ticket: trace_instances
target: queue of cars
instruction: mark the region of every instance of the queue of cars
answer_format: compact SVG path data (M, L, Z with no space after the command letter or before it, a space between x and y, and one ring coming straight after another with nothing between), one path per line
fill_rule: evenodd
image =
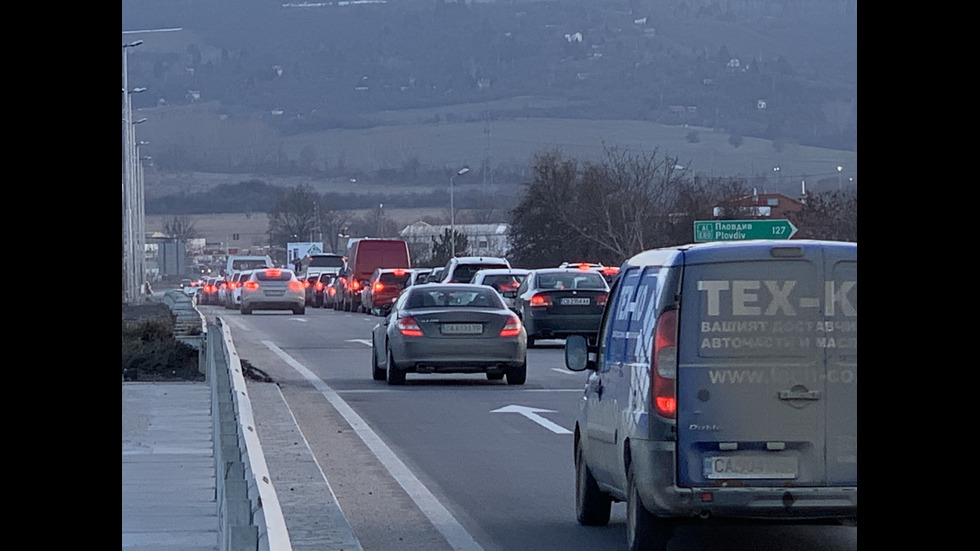
M574 426L575 518L585 527L609 524L612 502L626 502L625 534L629 550L666 551L675 528L694 519L749 519L780 522L857 523L857 244L814 240L701 243L640 252L613 271L599 264L578 263L530 270L511 267L504 259L456 257L441 269L376 268L361 295L361 309L385 316L371 331L371 379L403 386L407 374L474 373L520 386L527 380L527 352L539 339L564 338L565 365L571 371L589 374ZM238 274L227 282L225 294L240 290L242 315L261 309L287 309L302 315L308 296L302 282L290 270L265 268ZM195 286L200 304L217 304L222 281L207 277ZM321 288L323 305L337 302L333 289L345 277L339 274Z

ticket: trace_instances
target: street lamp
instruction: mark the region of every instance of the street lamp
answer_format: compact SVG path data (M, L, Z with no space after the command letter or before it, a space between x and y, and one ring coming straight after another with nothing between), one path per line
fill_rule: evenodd
M779 179L779 175L780 167L776 165L773 169L777 179L776 184L776 193L779 193L779 183L780 183Z
M842 168L844 168L840 165L837 165L836 170L837 168L838 176L839 192L842 188L842 181L841 176Z
M128 49L141 45L144 40L138 40L122 44L122 76L123 108L123 143L124 149L123 162L124 166L122 187L123 205L123 295L127 302L135 302L141 300L136 284L135 272L136 267L133 212L134 208L134 149L132 133L132 109L130 95L135 91L130 91L128 81Z
M469 172L469 168L464 166L451 176L450 185L450 200L451 222L451 233L450 237L451 241L451 258L455 256L455 221L454 198L454 181L456 176L461 176Z

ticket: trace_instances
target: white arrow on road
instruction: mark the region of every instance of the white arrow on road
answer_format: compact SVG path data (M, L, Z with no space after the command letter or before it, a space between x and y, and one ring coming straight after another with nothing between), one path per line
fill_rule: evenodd
M537 414L540 413L551 413L555 412L554 410L540 409L524 406L514 405L510 405L491 411L493 413L518 413L526 417L532 421L557 434L571 434L571 431L564 428Z

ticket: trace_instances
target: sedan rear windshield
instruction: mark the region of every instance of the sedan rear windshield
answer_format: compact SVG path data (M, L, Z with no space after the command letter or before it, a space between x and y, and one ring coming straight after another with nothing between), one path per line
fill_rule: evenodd
M455 290L427 289L411 287L418 290L409 297L406 305L407 309L422 308L504 308L497 294L491 290Z
M408 280L410 276L410 273L404 273L401 275L396 275L393 273L381 273L379 279L380 282L386 285L404 285Z
M452 279L456 283L470 283L476 272L480 270L491 269L506 269L510 267L503 264L460 264L454 269Z
M589 272L585 273L579 272L572 272L568 273L556 273L540 274L538 278L538 288L545 289L588 289L603 290L607 288L605 281L599 273Z

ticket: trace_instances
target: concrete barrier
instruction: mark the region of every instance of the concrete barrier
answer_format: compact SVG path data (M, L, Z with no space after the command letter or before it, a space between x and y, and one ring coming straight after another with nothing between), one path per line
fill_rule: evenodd
M275 489L272 484L258 435L240 360L232 339L230 329L218 319L210 325L190 298L178 291L164 293L163 301L176 315L175 338L196 347L200 351L201 369L210 385L216 476L216 496L219 524L219 550L224 551L292 551L286 524Z

